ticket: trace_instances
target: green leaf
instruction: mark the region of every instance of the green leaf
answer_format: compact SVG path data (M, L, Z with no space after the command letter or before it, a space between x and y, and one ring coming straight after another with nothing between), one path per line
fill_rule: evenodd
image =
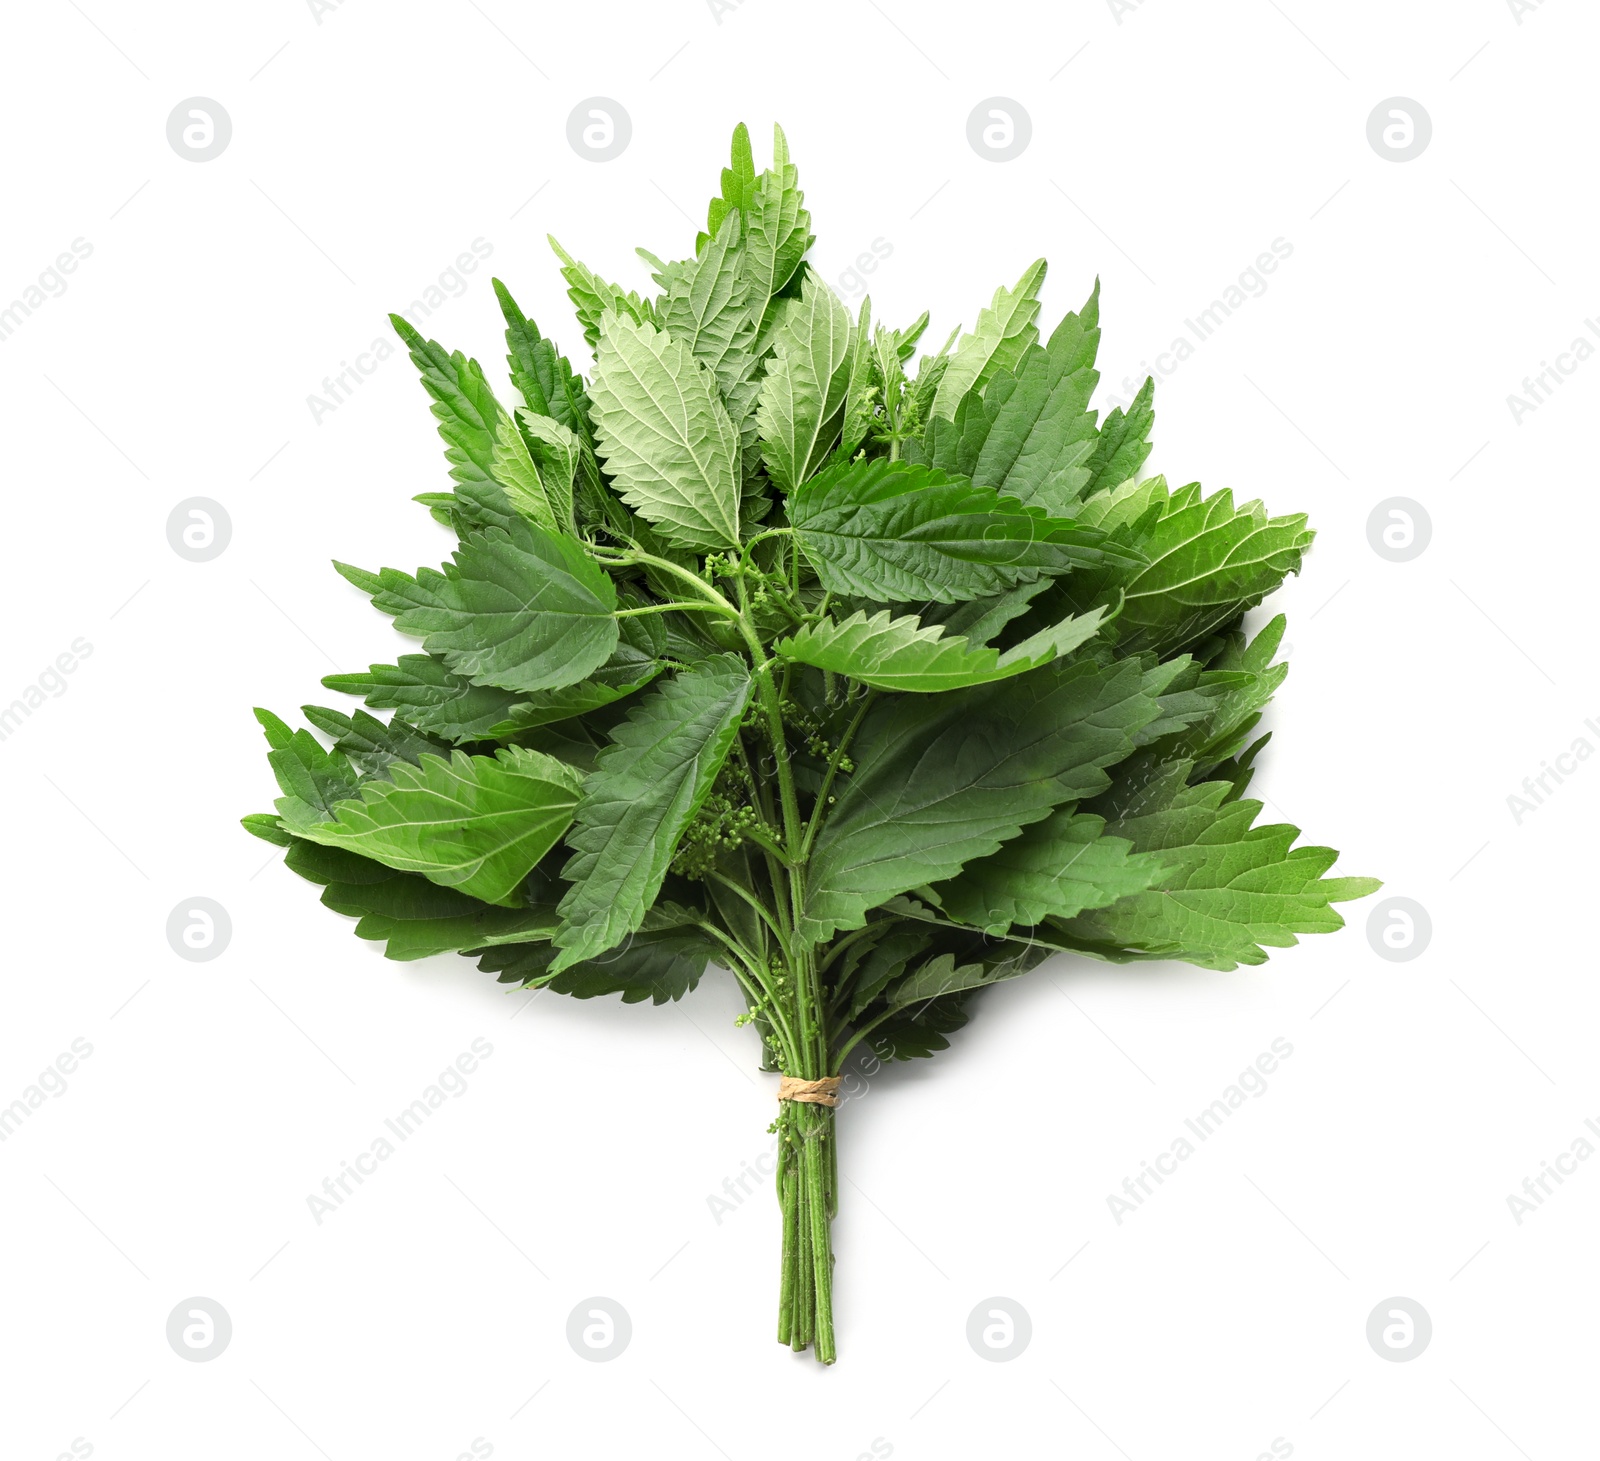
M518 885L564 833L576 808L581 779L572 768L541 753L510 747L490 757L454 752L448 761L428 754L417 766L397 762L390 781L367 783L358 799L338 802L328 822L306 815L291 796L278 803L286 829L308 840L352 851L397 870L417 872L441 886L454 888L488 903L515 906Z
M914 615L893 619L887 609L868 618L862 610L840 623L827 619L775 644L775 651L799 662L848 676L880 689L925 693L962 688L1004 679L1042 666L1082 645L1097 633L1106 610L1099 609L1050 627L1003 653L959 637L945 637L939 626L924 626Z
M288 847L295 841L292 835L284 831L280 820L276 814L251 814L241 818L241 825L251 834L277 846Z
M575 852L561 874L574 885L559 905L564 922L554 941L563 952L554 966L556 973L612 948L636 928L659 891L681 837L709 795L733 745L751 690L748 665L740 655L725 654L703 661L653 689L616 729L594 772L586 779L569 844Z
M792 493L824 459L839 436L855 356L850 315L836 295L810 271L803 281L799 305L786 311L774 341L776 353L762 385L757 420L763 455L772 481L785 493Z
M759 319L752 317L749 305L750 284L743 271L742 214L732 210L695 260L675 266L666 297L658 307L659 325L673 339L687 346L695 359L713 373L724 398L753 371L752 351Z
M735 127L732 139L731 168L724 168L721 173L721 195L712 198L709 206L707 232L697 236L696 251L702 250L709 239L718 233L724 220L732 209L747 210L752 206L756 191L757 177L748 127L742 122Z
M1071 947L1116 961L1144 958L1176 958L1220 971L1266 961L1265 947L1292 947L1300 934L1333 932L1344 924L1330 904L1367 896L1381 885L1370 877L1323 878L1338 856L1327 847L1293 847L1299 829L1287 825L1251 826L1263 807L1259 801L1226 800L1232 788L1224 781L1179 788L1165 807L1110 824L1109 830L1130 840L1137 851L1158 855L1165 868L1152 889L1059 924Z
M813 847L808 869L803 933L820 943L837 930L860 927L870 909L901 892L954 877L966 863L988 855L1060 805L1092 795L1109 785L1105 768L1129 754L1138 731L1158 714L1137 663L1083 663L1051 665L996 685L948 693L933 699L895 697L881 701L866 714L850 753L857 768L840 790Z
M556 521L556 530L568 533L572 530L574 507L574 479L584 455L583 441L557 419L522 408L518 414L523 435L534 442L534 460L540 482Z
M667 653L667 636L658 616L641 616L620 620L620 639L609 659L587 678L570 685L533 694L513 705L490 733L497 738L508 738L529 729L587 714L631 695L655 679L665 667L661 656Z
M926 962L887 992L886 1000L893 1008L904 1008L952 994L977 988L996 981L994 977L982 963L956 964L953 954L944 953Z
M1085 497L1109 490L1137 477L1151 450L1149 435L1154 419L1153 401L1154 377L1148 378L1125 414L1121 408L1114 408L1101 426L1093 454L1088 463L1090 478L1081 495Z
M469 537L454 554L454 573L431 586L438 602L407 608L395 618L398 631L422 636L427 649L442 656L450 669L477 682L523 692L556 688L583 679L605 662L617 645L616 590L609 576L589 557L582 542L525 525L515 539L496 530Z
M932 889L938 905L952 918L1000 937L1013 927L1033 927L1049 917L1068 918L1144 891L1163 871L1158 857L1133 853L1132 843L1121 837L1104 835L1105 819L1065 807L1029 827L992 856L969 863L958 878Z
M853 332L854 347L845 396L845 409L838 452L840 460L849 460L863 444L874 424L874 408L882 393L882 386L875 377L877 367L871 324L871 296L864 296Z
M1170 493L1159 476L1141 484L1129 483L1083 502L1077 521L1112 531L1139 549L1148 561L1140 566L1104 569L1063 585L1067 600L1081 608L1118 589L1127 596L1118 624L1118 652L1152 650L1165 654L1180 650L1238 616L1278 587L1287 573L1296 572L1313 538L1304 513L1270 519L1259 500L1235 506L1227 489L1204 498L1197 482Z
M292 803L296 811L315 818L330 815L336 806L358 794L360 775L342 753L325 749L307 730L293 730L271 712L257 707L255 714L265 733L269 746L268 761L284 798L277 804L281 816L286 801Z
M284 864L300 876L325 888L321 901L332 910L358 919L354 932L359 938L386 943L385 957L408 961L438 954L482 947L497 941L547 937L557 924L553 900L538 901L536 888L524 887L525 905L513 908L490 905L453 888L441 887L416 874L397 871L343 849L293 838Z
M973 332L962 337L938 386L933 403L934 414L952 419L961 400L970 391L979 390L996 371L1012 369L1039 337L1035 323L1040 307L1037 294L1046 272L1046 261L1042 258L1031 264L1012 289L998 288L989 306L980 312Z
M558 951L550 944L518 944L483 950L479 968L499 975L500 982L543 988L582 999L620 994L623 1003L639 1003L648 998L655 1006L677 1000L695 988L707 965L716 955L716 946L696 927L680 924L652 909L643 927L620 946L551 974Z
M1096 446L1095 415L1088 404L1100 376L1094 366L1099 341L1097 284L1080 315L1067 314L1053 333L1046 348L1030 347L1015 370L996 370L983 391L981 414L987 428L971 472L972 480L1025 503L1033 503L1059 516L1071 515L1092 474L1087 462Z
M334 740L334 750L343 755L362 778L386 778L396 760L418 765L422 754L448 753L449 745L423 732L397 717L386 724L358 709L353 716L321 707L308 705L301 708L310 723Z
M581 380L553 341L542 336L534 323L526 318L501 281L492 281L507 324L508 365L513 382L532 416L549 418L572 433L577 443L576 471L586 495L595 502L610 501L600 479L589 418L589 402ZM529 415L518 415L536 462L557 508L563 489L549 483L550 459L538 450L545 433L530 424ZM567 495L572 495L573 472L566 473Z
M1059 518L927 467L879 458L828 466L789 498L789 516L799 541L826 590L886 602L955 601L992 595L1041 576L1097 562L1103 534Z
M768 310L768 303L789 283L814 239L810 232L810 215L804 207L804 193L799 189L797 169L790 163L786 139L780 127L774 126L774 164L756 182L745 208L745 272L751 286L750 306L753 312Z
M719 397L714 376L694 359L687 346L651 326L610 314L599 347L596 378L591 393L600 454L624 500L674 541L695 550L710 551L739 546L739 437Z
M609 311L624 315L637 324L647 324L653 321L653 311L649 303L633 292L626 292L602 279L566 252L552 235L547 240L564 265L561 271L569 286L568 295L574 306L586 340L593 350L598 348L604 315Z
M552 531L557 525L515 423L494 396L478 362L421 336L401 314L388 317L422 375L422 384L431 398L451 475L462 489L494 482L505 491L519 511Z
M492 738L495 729L524 697L492 686L480 686L452 672L439 655L402 655L396 665L373 664L368 672L325 676L321 683L331 690L363 697L370 708L400 710L413 725L455 742Z
M539 474L521 430L510 415L502 415L497 422L493 462L493 475L513 508L530 522L550 533L570 531L570 489L565 511L559 514Z
M669 651L668 636L653 619L635 618L622 621L620 640L609 658L587 678L568 686L526 694L474 683L452 672L439 656L403 655L397 665L372 665L367 673L328 676L321 683L339 692L362 696L370 707L398 709L419 729L453 742L524 738L528 730L590 713L631 695L655 678L664 667L660 656Z

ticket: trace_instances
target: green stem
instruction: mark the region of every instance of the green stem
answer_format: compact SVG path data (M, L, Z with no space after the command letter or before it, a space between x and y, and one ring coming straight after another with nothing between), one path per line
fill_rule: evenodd
M689 601L658 604L626 609L616 610L614 616L619 619L673 611L725 613L719 606L703 601Z

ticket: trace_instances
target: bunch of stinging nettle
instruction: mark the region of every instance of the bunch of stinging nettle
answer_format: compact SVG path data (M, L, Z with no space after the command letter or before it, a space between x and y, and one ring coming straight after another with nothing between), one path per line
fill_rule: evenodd
M835 1359L830 1224L837 1196L834 1109L842 1064L862 1042L885 1061L942 1051L981 987L1021 975L1058 950L1114 961L1176 959L1223 971L1343 922L1329 905L1372 892L1373 879L1325 877L1337 854L1294 844L1297 828L1254 825L1262 804L1246 799L1262 710L1283 678L1280 617L1247 638L1242 616L1298 567L1312 536L1305 520L1138 474L1149 453L1152 388L1097 422L1098 292L1040 341L1037 262L940 350L913 358L929 316L897 330L850 314L806 261L811 222L780 130L771 169L757 173L742 125L692 259L649 262L659 294L628 293L558 252L595 366L585 382L498 283L515 398L497 399L478 364L395 321L432 399L455 489L418 498L460 541L442 570L338 569L425 651L323 682L394 716L304 708L333 747L261 710L281 798L274 813L244 820L395 959L459 950L507 983L659 1003L685 995L714 963L737 980L780 1094L781 1342Z

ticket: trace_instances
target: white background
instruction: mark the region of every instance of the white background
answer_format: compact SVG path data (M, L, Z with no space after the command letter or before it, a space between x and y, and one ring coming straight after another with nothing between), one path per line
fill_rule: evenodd
M497 1456L914 1457L1238 1458L1546 1457L1592 1445L1600 1161L1585 1162L1519 1225L1506 1201L1600 1117L1591 909L1600 766L1589 760L1518 824L1506 799L1600 720L1592 650L1596 359L1518 424L1506 402L1596 316L1593 73L1600 19L1579 3L1237 3L883 5L519 4L205 4L51 0L7 15L2 304L81 237L90 257L0 345L9 525L0 703L21 695L80 636L93 651L0 746L8 857L0 1105L81 1037L94 1054L0 1146L0 1453L10 1459L247 1457L445 1461L490 1445ZM773 1343L780 1224L766 1185L717 1223L707 1199L766 1149L774 1095L723 980L666 1009L508 993L460 958L388 963L235 822L274 796L252 708L330 702L317 683L404 647L327 560L412 567L442 558L447 540L410 496L447 485L423 391L398 353L319 424L306 401L479 238L493 253L425 327L504 378L492 270L576 359L583 351L544 234L617 281L645 287L633 245L683 257L741 118L765 161L774 119L786 126L831 281L880 240L874 312L898 324L931 306L935 342L1046 253L1045 329L1102 277L1106 388L1143 369L1276 238L1293 255L1158 391L1155 469L1312 515L1317 547L1283 593L1293 663L1256 790L1386 892L1350 909L1350 928L1233 974L1057 961L987 996L948 1053L881 1075L843 1111L837 1287L841 1361L829 1372ZM318 1226L306 1201L479 1036L494 1046L467 1088ZM1294 1046L1266 1088L1120 1225L1106 1201L1278 1037ZM613 1363L587 1364L566 1343L567 1313L594 1294L626 1307L634 1338ZM166 1343L167 1314L191 1295L226 1307L234 1338L216 1361L186 1364ZM1023 1305L1034 1337L1012 1363L985 1363L965 1340L967 1314L990 1295ZM228 909L232 942L215 962L183 962L166 943L168 912L197 895ZM1418 1360L1391 1364L1367 1344L1367 1314L1392 1295L1426 1307L1434 1338ZM225 505L234 537L220 558L195 565L167 545L168 512L196 495ZM1410 963L1382 960L1366 937L1368 910L1393 894L1427 908L1432 944ZM1427 552L1397 565L1368 546L1368 513L1393 495L1422 503L1434 526ZM194 95L220 102L234 129L223 155L196 165L167 144L167 114ZM1368 145L1368 113L1395 95L1420 101L1434 124L1424 155L1395 164ZM968 146L968 113L999 94L1032 116L1029 149L999 165ZM633 141L604 165L568 146L567 115L596 94L627 109Z

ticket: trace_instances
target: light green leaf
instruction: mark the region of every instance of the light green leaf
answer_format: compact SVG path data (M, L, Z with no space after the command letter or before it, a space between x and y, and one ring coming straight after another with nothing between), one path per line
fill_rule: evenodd
M640 325L653 322L653 308L635 292L626 292L602 279L566 252L552 235L547 239L562 262L562 273L569 285L568 294L574 306L586 340L593 349L598 347L604 315L609 311L618 312Z
M418 766L396 763L390 781L367 783L359 798L337 803L331 820L319 821L305 814L292 797L283 798L278 808L286 828L297 836L329 846L341 847L398 870L418 873L441 886L454 888L488 903L516 906L518 885L566 831L577 805L581 778L573 769L546 755L513 746L490 757L454 752L448 761L428 754Z
M548 532L570 531L570 512L558 515L530 454L522 433L510 415L501 415L497 423L492 473L513 508L529 521ZM534 418L547 421L551 418Z
M687 346L649 325L608 314L591 395L600 455L625 501L675 542L702 552L739 546L739 437L718 395L714 376L694 359Z
M1096 445L1095 416L1088 404L1100 376L1094 366L1099 341L1098 284L1080 314L1067 314L1050 337L1047 348L1031 347L1015 370L996 370L983 392L982 413L987 429L971 472L972 481L1061 516L1070 516L1092 474L1087 462Z
M1014 977L1024 971L1021 967L1009 964L990 967L982 963L956 964L953 955L946 953L924 963L888 991L885 997L890 1008L901 1009L933 1000L945 995L969 990L993 983L1003 977Z
M827 619L775 644L775 651L794 660L856 679L880 689L926 693L969 687L1004 679L1042 666L1082 645L1097 633L1106 611L1101 608L1045 629L1003 653L959 637L945 637L940 626L923 626L914 615L892 619L887 609L869 618L862 610L840 623Z
M790 163L786 139L780 127L774 126L774 164L756 182L745 210L745 273L751 284L750 306L753 313L769 311L768 303L788 284L814 239L810 232L810 215L804 207L804 193L799 189L797 169Z
M657 895L681 837L709 796L733 745L751 690L747 662L735 654L723 654L707 659L653 689L615 730L595 769L585 781L575 829L567 839L575 853L561 872L573 885L559 904L564 922L553 941L563 951L552 968L556 973L613 948L638 926Z
M871 296L864 296L853 332L853 356L846 389L846 402L838 454L844 461L853 456L865 440L873 424L875 403L882 398L882 387L873 380L878 367L871 326Z
M1121 408L1114 408L1101 426L1093 454L1088 463L1090 478L1081 495L1086 497L1115 488L1137 477L1151 451L1150 434L1154 418L1153 401L1154 377L1149 377L1125 413Z
M322 684L331 690L363 697L369 708L397 710L418 728L457 742L492 738L496 728L523 696L491 686L480 686L452 672L440 656L415 654L400 656L397 665L373 664L366 673L340 674L324 677Z
M441 655L451 670L474 681L516 691L539 691L577 683L605 662L617 645L616 592L612 581L576 539L545 533L531 525L522 527L515 539L497 530L469 537L454 554L454 571L437 585L436 603L405 609L394 621L400 632L422 636L427 650Z
M448 352L438 342L425 339L403 316L391 313L390 320L406 346L433 403L431 409L438 422L438 433L445 442L451 477L464 488L483 481L500 482L496 469L498 428L506 413L497 403L478 363L459 352Z
M808 868L803 933L820 942L841 929L860 927L868 911L901 892L953 878L967 862L991 855L1025 827L1048 816L1057 806L1100 792L1110 781L1104 769L1130 753L1136 733L1158 713L1136 662L1104 664L1052 665L995 685L949 693L930 700L896 697L882 700L866 714L851 751L857 769L842 786L813 847Z
M828 591L886 602L955 601L991 595L1038 577L1097 562L1103 535L981 488L926 467L878 458L829 466L791 495L788 515L807 557Z
M1100 908L1147 889L1164 869L1159 857L1134 853L1131 841L1104 834L1105 819L1067 807L1028 827L991 856L967 864L958 878L932 889L939 906L953 919L1001 937L1012 927L1033 927L1049 917L1072 918L1087 909Z
M938 386L933 405L934 414L953 419L959 403L969 391L980 390L993 373L1014 367L1039 336L1035 323L1040 307L1037 295L1046 273L1046 261L1042 258L1031 264L1012 289L998 288L988 308L981 310L972 333L962 336Z
M757 177L748 127L742 121L734 128L731 150L731 167L721 170L721 194L712 198L709 205L707 232L697 235L696 250L702 250L709 239L716 234L730 210L748 210L754 199Z
M1084 501L1078 513L1078 522L1103 527L1137 548L1148 561L1140 566L1096 571L1063 585L1069 601L1081 607L1119 589L1127 596L1118 625L1118 652L1153 650L1166 655L1181 649L1235 618L1277 588L1288 573L1297 571L1313 538L1304 513L1270 519L1259 500L1235 506L1227 489L1205 499L1197 482L1170 493L1159 476L1140 484L1130 482Z
M667 295L658 307L659 324L672 338L687 346L697 361L713 373L724 397L750 374L753 364L751 357L758 322L749 309L750 284L743 271L742 214L733 209L694 261L674 266Z
M574 479L584 452L583 444L577 436L557 419L523 408L517 413L523 433L537 445L536 465L541 484L560 531L571 533L573 519Z
M787 310L775 340L775 355L762 385L757 417L763 455L771 480L785 493L792 493L823 460L839 436L854 359L851 317L836 294L811 271L804 278L799 306Z
M1287 825L1251 826L1263 807L1259 801L1227 800L1232 786L1220 780L1177 789L1165 807L1110 824L1109 831L1130 840L1137 851L1158 856L1165 868L1150 890L1058 924L1070 946L1117 962L1145 958L1174 958L1221 971L1266 961L1265 947L1292 947L1300 934L1333 932L1344 924L1330 904L1367 896L1381 885L1370 877L1323 878L1338 854L1324 847L1293 847L1299 829Z

